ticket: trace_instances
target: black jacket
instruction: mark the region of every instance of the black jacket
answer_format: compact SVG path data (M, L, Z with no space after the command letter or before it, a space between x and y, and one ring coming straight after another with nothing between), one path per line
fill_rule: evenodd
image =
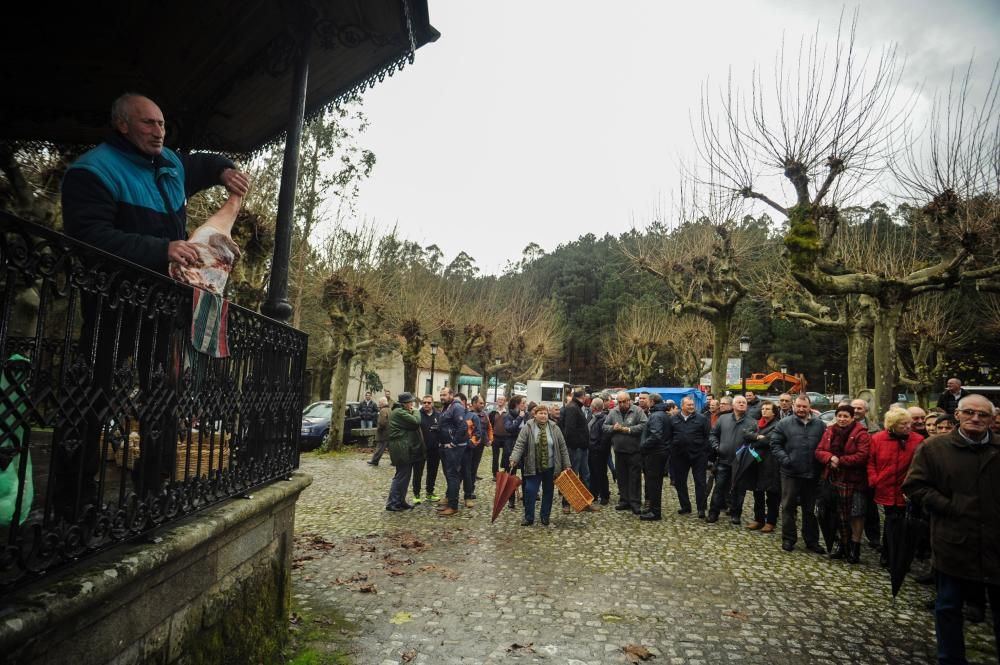
M815 457L815 451L825 431L826 427L820 418L813 416L805 423L798 417L793 415L778 422L771 435L771 447L772 453L779 464L782 475L797 478L817 478L821 467Z
M379 408L376 402L372 400L368 400L366 401L362 401L359 406L359 414L361 419L374 422L377 418L379 413Z
M641 451L645 453L660 452L667 452L671 437L671 430L670 417L667 413L667 406L661 402L652 407L649 414L640 444Z
M162 155L151 157L141 152L116 132L106 141L84 155L68 169L62 183L63 230L70 236L132 262L165 274L167 270L167 247L170 241L187 239L185 199L200 191L221 183L221 171L234 165L230 160L214 154L200 153L179 156L165 148Z
M582 403L574 398L565 407L562 412L562 429L568 449L588 449L590 436L587 424L587 419L583 411Z
M954 413L957 408L958 401L968 395L968 391L963 388L960 391L960 396L956 398L952 393L946 390L938 396L937 406L945 410L950 415L954 415Z
M670 434L669 450L673 452L696 454L707 453L709 447L710 425L708 418L698 413L692 414L686 421L682 413L678 412L669 418Z
M424 442L428 451L436 451L439 444L439 438L438 421L440 416L440 412L432 408L432 413L428 414L422 409L419 410L421 422L421 429Z
M603 411L598 414L594 414L590 422L589 429L589 445L591 451L599 453L608 453L611 449L611 434L604 431L603 424L608 412Z

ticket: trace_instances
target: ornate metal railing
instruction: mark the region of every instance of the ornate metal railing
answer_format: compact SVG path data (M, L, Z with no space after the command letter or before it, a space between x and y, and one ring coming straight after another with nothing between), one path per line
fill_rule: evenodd
M304 333L232 304L227 311L229 357L211 357L192 351L192 288L39 226L0 211L0 505L0 595L28 582L42 573L141 535L221 500L246 494L251 488L287 476L297 465L307 338Z

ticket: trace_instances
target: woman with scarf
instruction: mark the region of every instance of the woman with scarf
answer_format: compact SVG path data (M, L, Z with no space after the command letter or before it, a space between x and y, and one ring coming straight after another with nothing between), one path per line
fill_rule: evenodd
M521 465L524 485L524 518L521 523L522 527L534 524L535 514L535 505L540 485L543 491L540 517L542 525L548 525L553 501L554 489L554 480L565 468L571 468L569 451L561 431L554 423L549 422L549 413L545 405L537 405L533 412L533 420L526 423L521 429L511 454L510 462L511 470Z
M775 458L771 455L770 444L771 433L779 421L776 407L773 402L765 400L761 404L761 417L758 422L758 430L750 435L754 439L748 443L760 458L759 463L755 463L747 473L739 479L736 489L738 495L743 496L746 491L752 491L754 499L754 519L746 527L751 530L759 530L763 533L770 533L774 532L780 504L781 494L780 466Z
M876 433L872 438L868 463L868 483L874 494L875 503L882 506L887 520L904 518L907 503L901 488L906 476L916 449L923 439L921 435L911 431L912 419L907 410L895 408L888 411L884 418L884 430ZM888 555L884 536L882 562L887 565Z
M845 558L852 564L859 563L866 508L867 474L871 437L863 424L855 420L853 408L849 404L836 407L834 424L827 428L815 452L816 459L826 467L824 472L836 490L838 498L840 539L830 554L830 558L837 559Z

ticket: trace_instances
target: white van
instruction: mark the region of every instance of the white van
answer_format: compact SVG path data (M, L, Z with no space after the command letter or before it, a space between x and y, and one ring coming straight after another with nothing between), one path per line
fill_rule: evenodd
M534 402L538 404L563 406L568 398L572 393L572 386L566 382L546 380L528 380L527 385L527 392L526 399L530 402Z

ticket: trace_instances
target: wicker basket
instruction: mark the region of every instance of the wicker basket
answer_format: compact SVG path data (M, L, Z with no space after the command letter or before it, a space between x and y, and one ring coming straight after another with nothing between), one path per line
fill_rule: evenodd
M226 433L224 441L220 432L214 433L210 436L206 435L203 440L199 443L199 431L192 429L190 433L191 442L189 451L186 437L178 438L173 480L182 481L197 477L206 477L209 471L209 465L211 461L212 471L225 470L229 468L231 455L231 434Z
M140 452L139 443L140 439L138 431L134 431L129 434L127 446L128 454L127 461L125 458L126 445L121 446L117 451L113 451L110 445L108 446L109 456L120 467L127 463L127 469L133 469Z
M593 501L592 495L572 469L566 468L554 482L555 485L563 496L570 504L575 512L580 512L586 509Z
M99 450L103 451L105 461L114 461L120 466L123 455L121 446L117 451L113 446L109 444L105 447L105 429L102 428L99 439ZM139 424L137 420L132 420L129 424L130 429L128 439L129 446L133 444L133 440L137 446L139 432L138 434Z

